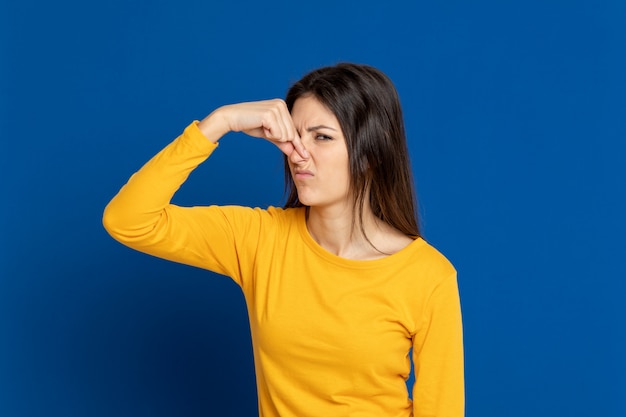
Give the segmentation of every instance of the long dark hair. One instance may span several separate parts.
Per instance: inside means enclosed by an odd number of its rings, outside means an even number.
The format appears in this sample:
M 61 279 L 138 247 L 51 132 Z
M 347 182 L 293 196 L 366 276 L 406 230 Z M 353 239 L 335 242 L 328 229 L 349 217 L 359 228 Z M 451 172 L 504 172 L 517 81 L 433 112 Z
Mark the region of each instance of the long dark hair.
M 350 186 L 355 197 L 354 208 L 362 232 L 363 225 L 361 216 L 369 187 L 369 203 L 374 215 L 409 236 L 414 237 L 420 236 L 416 201 L 401 107 L 396 89 L 390 79 L 380 71 L 370 66 L 347 63 L 342 63 L 318 69 L 307 74 L 289 89 L 285 100 L 290 113 L 298 97 L 313 96 L 329 109 L 337 118 L 346 140 L 349 158 Z M 285 208 L 302 207 L 285 156 L 285 184 L 288 195 Z

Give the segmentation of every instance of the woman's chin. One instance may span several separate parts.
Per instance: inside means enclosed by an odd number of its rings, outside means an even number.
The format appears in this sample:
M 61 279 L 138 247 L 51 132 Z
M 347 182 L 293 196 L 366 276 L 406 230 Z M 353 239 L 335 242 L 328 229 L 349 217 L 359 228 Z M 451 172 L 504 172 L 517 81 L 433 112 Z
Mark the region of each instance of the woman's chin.
M 298 201 L 303 205 L 309 207 L 313 205 L 311 200 L 310 199 L 302 198 L 299 197 Z

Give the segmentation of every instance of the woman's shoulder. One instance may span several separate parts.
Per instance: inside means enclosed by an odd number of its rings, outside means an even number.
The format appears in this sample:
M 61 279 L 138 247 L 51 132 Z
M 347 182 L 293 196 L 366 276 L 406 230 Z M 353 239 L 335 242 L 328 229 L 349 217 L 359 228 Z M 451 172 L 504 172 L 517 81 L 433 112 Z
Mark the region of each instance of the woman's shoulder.
M 212 206 L 207 209 L 218 211 L 226 218 L 232 221 L 256 222 L 267 225 L 290 224 L 295 224 L 302 216 L 302 208 L 282 208 L 274 206 L 269 206 L 266 208 L 237 205 L 222 205 L 218 206 Z
M 434 276 L 445 277 L 456 276 L 456 269 L 450 260 L 432 244 L 421 237 L 419 237 L 408 247 L 409 251 L 409 255 L 407 259 L 409 265 L 422 271 L 430 274 Z
M 268 213 L 268 215 L 273 216 L 278 218 L 291 219 L 295 219 L 302 214 L 304 209 L 303 207 L 295 208 L 285 208 L 273 206 L 269 206 L 265 209 L 261 209 L 257 208 L 257 209 Z
M 264 209 L 258 208 L 253 209 L 269 221 L 274 222 L 278 224 L 291 225 L 297 224 L 300 220 L 304 218 L 303 213 L 304 208 L 283 208 L 274 206 L 270 206 Z

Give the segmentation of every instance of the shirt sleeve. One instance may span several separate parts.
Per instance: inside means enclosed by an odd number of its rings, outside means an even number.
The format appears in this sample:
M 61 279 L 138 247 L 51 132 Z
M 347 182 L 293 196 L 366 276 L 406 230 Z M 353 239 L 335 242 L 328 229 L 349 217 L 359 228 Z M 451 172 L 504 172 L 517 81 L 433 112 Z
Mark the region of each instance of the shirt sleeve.
M 415 383 L 413 387 L 413 404 L 415 417 L 462 417 L 464 413 L 464 367 L 461 313 L 456 271 L 435 286 L 426 304 L 421 328 L 413 337 L 413 356 L 415 376 Z
M 207 140 L 194 122 L 185 129 L 184 133 L 157 154 L 132 176 L 105 208 L 103 218 L 104 227 L 112 237 L 125 245 L 142 252 L 173 261 L 199 267 L 229 276 L 242 286 L 243 274 L 238 260 L 246 249 L 254 246 L 259 227 L 257 221 L 262 210 L 243 207 L 180 207 L 170 203 L 173 196 L 192 171 L 210 155 L 218 145 Z

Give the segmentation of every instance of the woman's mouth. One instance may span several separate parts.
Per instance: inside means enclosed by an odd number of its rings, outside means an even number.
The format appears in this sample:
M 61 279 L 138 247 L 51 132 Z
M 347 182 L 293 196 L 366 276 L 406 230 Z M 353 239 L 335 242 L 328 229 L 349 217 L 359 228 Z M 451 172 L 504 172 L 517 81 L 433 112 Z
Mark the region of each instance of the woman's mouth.
M 294 171 L 294 179 L 305 179 L 310 178 L 314 176 L 312 172 L 308 170 L 296 169 Z

